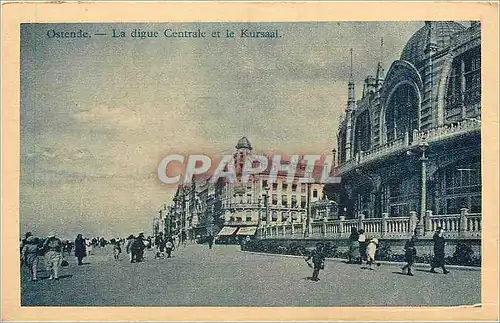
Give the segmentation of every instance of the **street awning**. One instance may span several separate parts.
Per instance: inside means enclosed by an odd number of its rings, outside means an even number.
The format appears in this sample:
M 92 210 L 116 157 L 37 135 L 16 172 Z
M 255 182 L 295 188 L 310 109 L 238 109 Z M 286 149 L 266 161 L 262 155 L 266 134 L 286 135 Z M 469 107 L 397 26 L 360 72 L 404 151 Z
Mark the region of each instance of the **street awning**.
M 255 234 L 257 227 L 240 227 L 237 233 L 237 235 L 251 236 Z
M 237 228 L 233 227 L 223 227 L 221 231 L 216 235 L 219 236 L 228 236 L 233 235 Z

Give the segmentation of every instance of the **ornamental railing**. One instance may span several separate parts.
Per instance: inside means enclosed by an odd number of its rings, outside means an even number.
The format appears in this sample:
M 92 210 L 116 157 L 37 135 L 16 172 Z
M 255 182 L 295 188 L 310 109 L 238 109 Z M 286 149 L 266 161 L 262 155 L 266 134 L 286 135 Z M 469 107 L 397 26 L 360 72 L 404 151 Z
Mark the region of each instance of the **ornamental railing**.
M 419 131 L 415 129 L 411 135 L 406 133 L 404 137 L 400 137 L 384 144 L 367 151 L 362 151 L 349 160 L 339 165 L 338 170 L 341 174 L 349 171 L 363 164 L 371 162 L 384 157 L 390 154 L 402 152 L 406 150 L 417 148 L 422 138 L 425 138 L 426 142 L 430 143 L 450 138 L 458 135 L 480 131 L 481 121 L 474 119 L 466 119 L 459 122 L 451 124 L 446 124 L 438 127 Z
M 258 230 L 259 237 L 263 239 L 280 238 L 301 239 L 305 238 L 318 239 L 339 239 L 348 238 L 351 233 L 351 228 L 364 229 L 368 238 L 395 239 L 406 239 L 412 236 L 419 221 L 416 212 L 410 212 L 410 215 L 406 217 L 390 217 L 385 212 L 381 218 L 366 218 L 361 213 L 357 219 L 346 219 L 342 216 L 336 220 L 330 220 L 326 219 L 320 222 L 302 223 L 272 223 L 266 226 L 265 221 Z M 420 233 L 420 237 L 425 238 L 431 238 L 438 227 L 444 228 L 448 238 L 471 239 L 481 239 L 481 214 L 478 213 L 470 214 L 467 209 L 462 209 L 460 214 L 444 215 L 434 215 L 431 211 L 427 211 L 423 221 L 422 229 Z

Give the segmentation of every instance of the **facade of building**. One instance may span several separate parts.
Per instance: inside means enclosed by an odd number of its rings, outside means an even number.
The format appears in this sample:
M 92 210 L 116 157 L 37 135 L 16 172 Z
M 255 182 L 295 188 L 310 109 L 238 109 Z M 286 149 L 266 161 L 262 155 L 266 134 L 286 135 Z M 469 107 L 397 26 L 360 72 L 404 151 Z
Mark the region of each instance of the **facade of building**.
M 323 188 L 321 184 L 314 183 L 308 184 L 295 182 L 291 183 L 286 182 L 286 173 L 278 172 L 275 180 L 270 181 L 267 174 L 271 171 L 272 163 L 269 157 L 269 168 L 261 174 L 250 175 L 246 184 L 241 181 L 243 167 L 247 161 L 254 162 L 253 149 L 248 139 L 243 136 L 236 145 L 233 156 L 237 182 L 232 182 L 221 179 L 214 183 L 209 180 L 198 180 L 189 185 L 179 185 L 172 204 L 165 213 L 171 220 L 165 222 L 170 223 L 168 234 L 177 234 L 184 231 L 189 239 L 204 237 L 210 234 L 216 236 L 221 240 L 236 240 L 241 237 L 257 235 L 257 228 L 267 225 L 273 226 L 285 223 L 306 223 L 308 201 L 310 201 L 314 214 L 333 216 L 331 200 L 326 205 L 323 200 Z M 286 165 L 288 161 L 282 161 L 280 165 Z M 311 194 L 306 194 L 309 188 Z M 297 168 L 304 167 L 299 164 Z
M 236 235 L 255 235 L 258 228 L 265 226 L 276 226 L 286 223 L 306 223 L 308 202 L 312 204 L 320 200 L 323 195 L 322 185 L 316 183 L 308 184 L 295 181 L 287 184 L 286 177 L 287 173 L 277 172 L 276 180 L 269 180 L 269 175 L 272 169 L 272 157 L 268 158 L 268 169 L 262 174 L 250 176 L 246 184 L 240 181 L 243 165 L 249 160 L 253 163 L 252 146 L 245 136 L 238 141 L 234 155 L 236 175 L 238 179 L 236 183 L 224 182 L 219 182 L 215 201 L 220 201 L 220 213 L 224 221 L 225 228 L 223 233 L 229 233 L 237 228 Z M 297 169 L 304 169 L 304 163 L 298 162 Z M 288 165 L 288 161 L 282 160 L 281 165 Z M 307 192 L 308 188 L 310 192 L 308 196 Z
M 348 86 L 348 100 L 345 115 L 338 128 L 338 161 L 337 174 L 342 177 L 342 182 L 332 190 L 339 205 L 340 213 L 348 219 L 357 218 L 361 215 L 365 218 L 400 217 L 409 216 L 412 211 L 422 216 L 417 222 L 424 222 L 423 215 L 457 215 L 464 211 L 470 214 L 480 214 L 481 210 L 481 52 L 481 28 L 479 22 L 474 22 L 468 27 L 456 22 L 441 21 L 433 22 L 427 21 L 409 40 L 403 50 L 400 59 L 393 62 L 385 74 L 379 62 L 374 78 L 370 75 L 364 80 L 362 98 L 356 101 L 352 74 Z
M 197 183 L 192 187 L 179 187 L 174 203 L 170 208 L 172 230 L 196 231 L 196 227 L 222 237 L 238 237 L 238 233 L 246 235 L 258 234 L 261 238 L 347 238 L 352 227 L 362 228 L 371 236 L 390 239 L 406 239 L 414 233 L 429 238 L 437 227 L 444 227 L 449 237 L 461 239 L 481 239 L 481 27 L 479 22 L 471 22 L 470 26 L 448 21 L 427 21 L 408 41 L 399 59 L 393 62 L 386 73 L 379 61 L 374 74 L 365 78 L 361 99 L 356 100 L 352 71 L 348 86 L 348 99 L 345 114 L 340 122 L 337 134 L 338 149 L 334 151 L 335 175 L 341 177 L 340 184 L 317 184 L 285 183 L 283 174 L 278 176 L 276 181 L 268 182 L 266 174 L 252 176 L 248 183 L 219 181 L 211 186 Z M 252 146 L 245 136 L 238 141 L 234 155 L 236 173 L 240 174 L 245 161 L 253 159 Z

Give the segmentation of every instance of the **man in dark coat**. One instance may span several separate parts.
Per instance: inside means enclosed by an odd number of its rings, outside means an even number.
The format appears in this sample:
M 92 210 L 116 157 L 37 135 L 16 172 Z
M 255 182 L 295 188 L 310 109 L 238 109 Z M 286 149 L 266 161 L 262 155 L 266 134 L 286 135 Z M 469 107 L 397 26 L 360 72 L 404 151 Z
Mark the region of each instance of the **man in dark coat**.
M 438 227 L 433 237 L 434 245 L 434 259 L 432 263 L 430 272 L 436 273 L 435 268 L 442 268 L 443 274 L 447 274 L 449 271 L 445 267 L 445 244 L 446 244 L 444 236 L 444 231 L 442 227 Z
M 405 259 L 407 263 L 403 268 L 402 266 L 402 271 L 404 274 L 407 269 L 407 271 L 406 275 L 410 276 L 414 276 L 411 270 L 412 265 L 414 264 L 415 258 L 417 252 L 415 246 L 416 236 L 412 236 L 405 244 L 404 248 L 405 254 Z
M 145 238 L 143 233 L 140 233 L 134 240 L 132 243 L 131 247 L 132 257 L 132 262 L 142 262 L 143 260 L 144 250 L 146 247 L 144 243 Z
M 214 240 L 214 236 L 211 234 L 209 234 L 209 236 L 207 238 L 208 243 L 209 247 L 209 249 L 212 249 L 213 244 Z
M 82 234 L 78 234 L 76 239 L 75 240 L 75 257 L 77 257 L 78 261 L 78 265 L 82 265 L 83 263 L 82 261 L 85 256 L 86 258 L 86 246 L 85 239 L 83 239 Z

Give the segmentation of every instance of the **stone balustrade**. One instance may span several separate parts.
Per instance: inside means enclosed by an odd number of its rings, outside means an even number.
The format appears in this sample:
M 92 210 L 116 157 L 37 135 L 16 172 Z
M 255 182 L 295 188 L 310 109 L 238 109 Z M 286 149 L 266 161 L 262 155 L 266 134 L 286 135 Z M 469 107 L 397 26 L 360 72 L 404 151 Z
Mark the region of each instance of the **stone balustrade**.
M 446 139 L 455 136 L 480 130 L 481 125 L 480 120 L 472 119 L 466 119 L 453 124 L 448 124 L 422 131 L 414 130 L 411 135 L 412 137 L 411 144 L 410 142 L 408 134 L 395 140 L 391 141 L 367 151 L 361 152 L 349 160 L 340 164 L 338 168 L 339 173 L 344 173 L 353 169 L 362 164 L 374 161 L 390 154 L 412 149 L 417 149 L 422 137 L 429 143 Z
M 412 235 L 418 222 L 418 217 L 416 212 L 410 212 L 410 215 L 406 217 L 389 217 L 385 212 L 381 218 L 365 218 L 362 213 L 357 219 L 346 219 L 342 216 L 336 220 L 327 220 L 310 223 L 309 235 L 307 229 L 306 223 L 273 223 L 269 225 L 263 224 L 258 231 L 260 238 L 287 238 L 296 239 L 309 238 L 314 239 L 319 238 L 341 239 L 349 237 L 352 227 L 359 229 L 363 228 L 368 238 L 375 237 L 385 239 L 407 239 Z M 460 214 L 446 215 L 433 215 L 431 211 L 427 211 L 424 220 L 424 230 L 422 233 L 422 238 L 431 238 L 433 234 L 438 227 L 442 227 L 445 231 L 447 236 L 451 238 L 476 239 L 481 239 L 481 214 L 469 214 L 467 209 L 462 209 Z
M 452 124 L 448 124 L 438 127 L 420 131 L 414 130 L 413 135 L 413 143 L 418 144 L 421 138 L 425 137 L 426 141 L 429 142 L 437 141 L 445 139 L 449 137 L 480 130 L 481 123 L 480 120 L 472 119 L 466 119 L 459 122 Z

